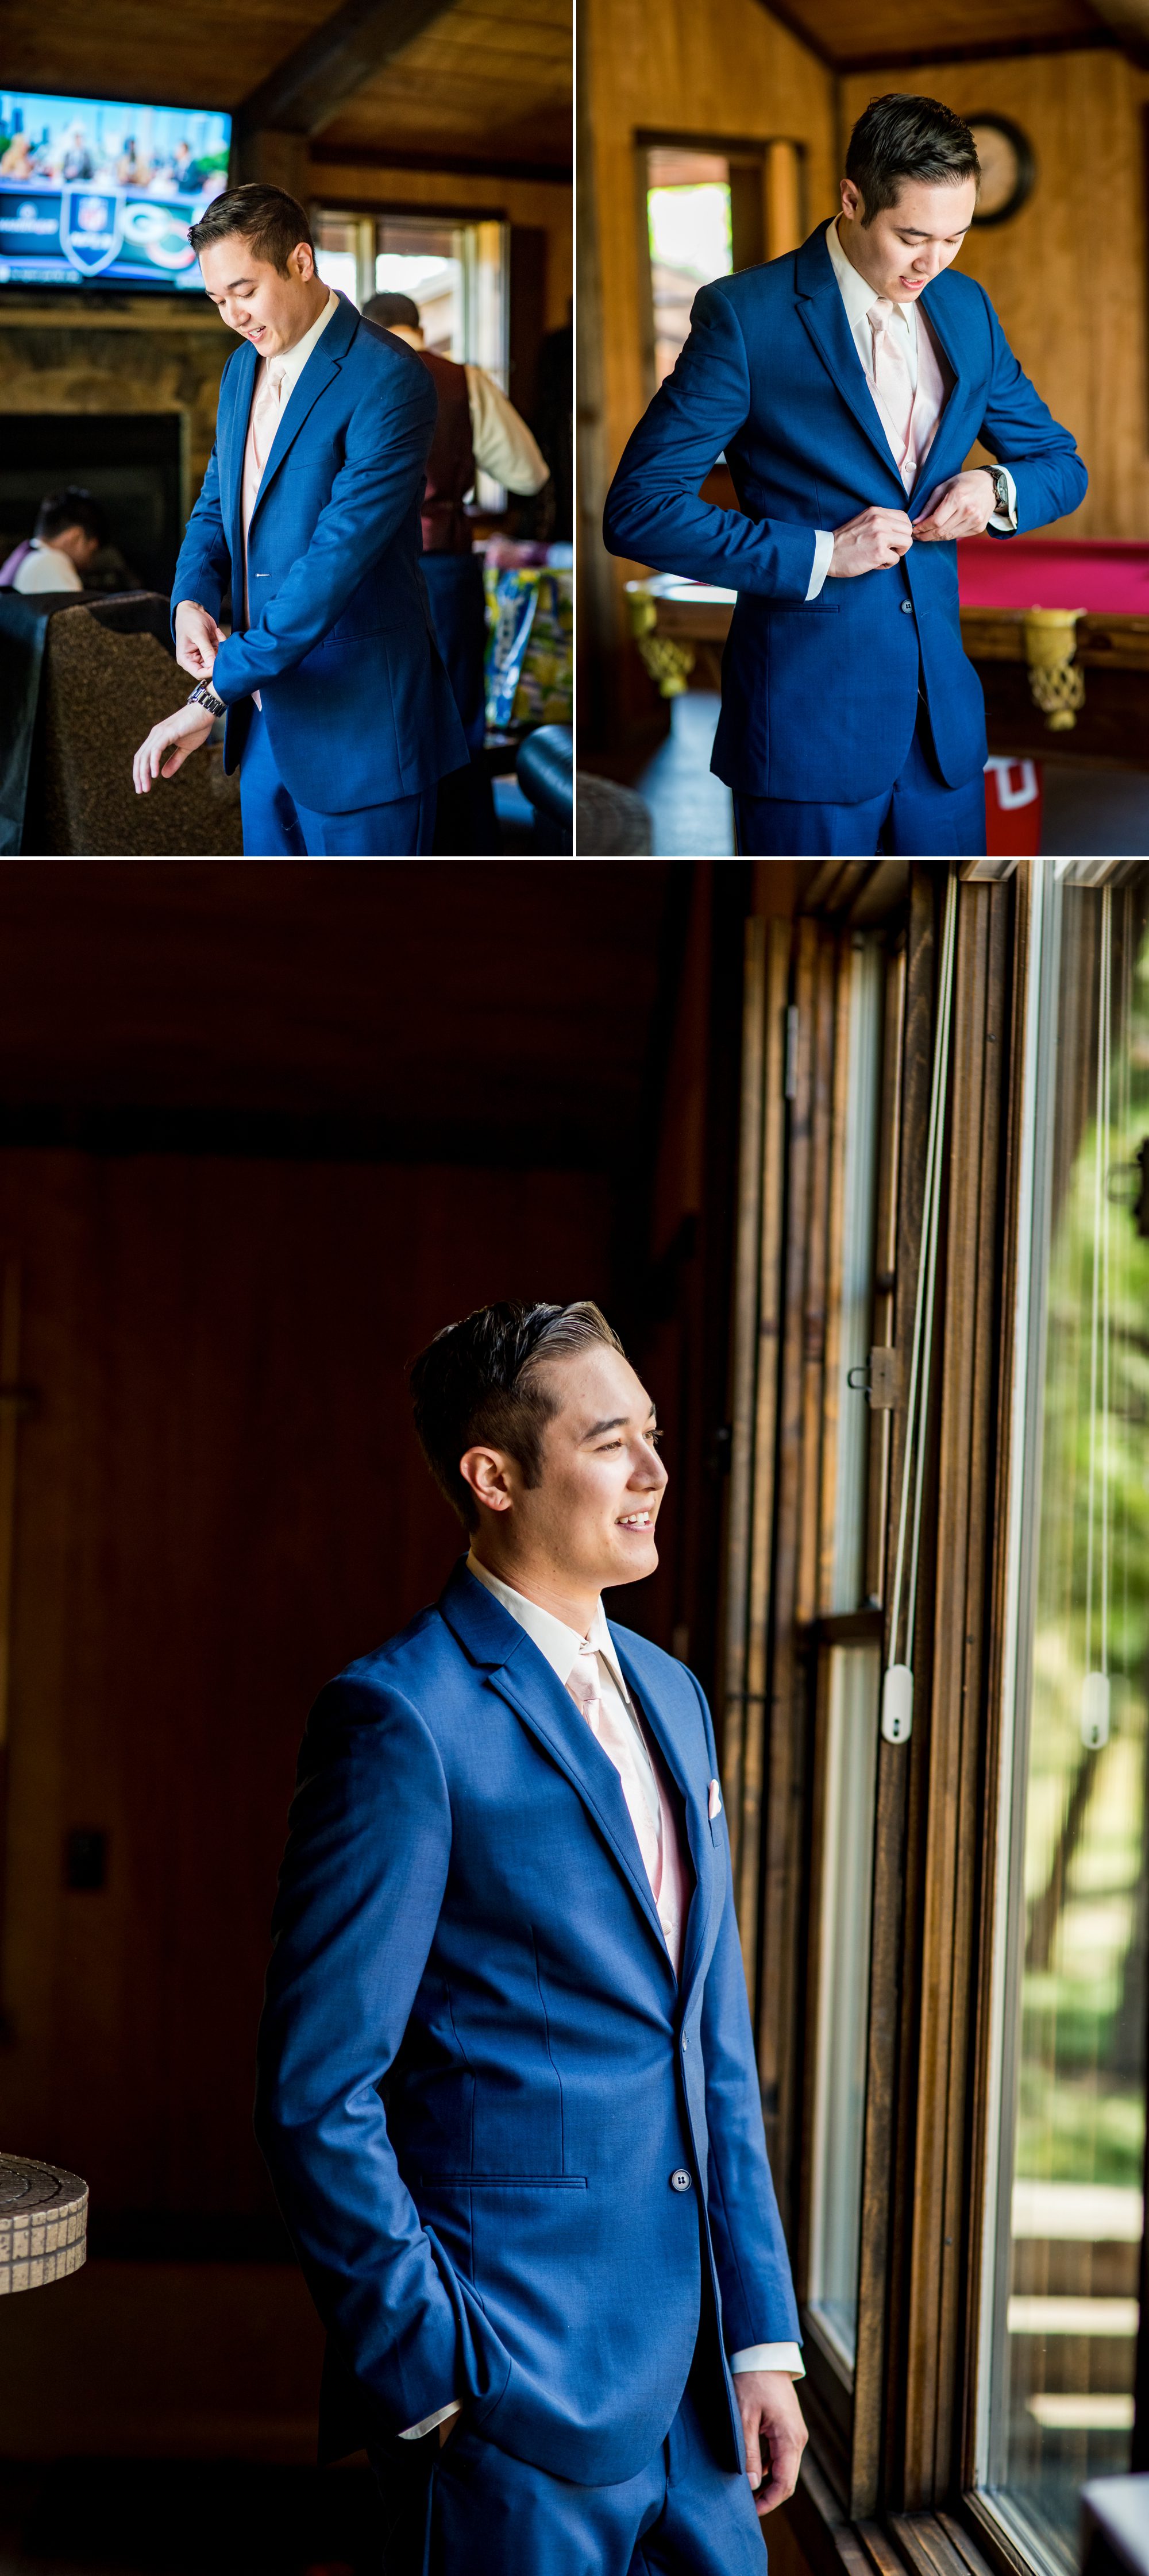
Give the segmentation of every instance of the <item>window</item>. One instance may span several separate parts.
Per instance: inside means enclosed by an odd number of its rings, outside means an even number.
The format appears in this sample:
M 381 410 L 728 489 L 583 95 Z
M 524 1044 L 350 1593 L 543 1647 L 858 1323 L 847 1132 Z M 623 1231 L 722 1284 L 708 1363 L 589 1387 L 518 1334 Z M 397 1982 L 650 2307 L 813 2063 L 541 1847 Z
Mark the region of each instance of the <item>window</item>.
M 1145 2142 L 1149 1614 L 1149 1223 L 1140 1194 L 1149 1121 L 1149 867 L 1110 865 L 1100 885 L 1095 862 L 1066 862 L 1035 869 L 1019 1299 L 1015 1418 L 1021 1461 L 1011 1552 L 1013 1745 L 1002 1792 L 996 1986 L 998 2105 L 991 2127 L 990 2235 L 984 2272 L 978 2473 L 996 2511 L 1039 2565 L 1068 2572 L 1077 2565 L 1078 2495 L 1085 2478 L 1130 2467 Z
M 650 138 L 640 144 L 639 171 L 644 249 L 643 275 L 648 301 L 647 328 L 653 389 L 670 373 L 688 334 L 690 310 L 700 287 L 733 270 L 754 264 L 765 255 L 766 145 L 707 145 Z

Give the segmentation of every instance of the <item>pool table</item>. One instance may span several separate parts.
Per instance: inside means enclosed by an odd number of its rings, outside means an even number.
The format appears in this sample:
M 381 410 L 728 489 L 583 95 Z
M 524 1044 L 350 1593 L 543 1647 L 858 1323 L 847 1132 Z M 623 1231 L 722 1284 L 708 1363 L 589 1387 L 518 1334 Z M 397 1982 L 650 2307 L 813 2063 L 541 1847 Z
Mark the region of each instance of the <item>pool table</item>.
M 1149 767 L 1149 545 L 1110 540 L 1061 540 L 1024 536 L 1005 542 L 984 535 L 959 544 L 958 559 L 963 640 L 985 690 L 990 752 L 1080 754 Z
M 1149 544 L 1021 537 L 1005 542 L 986 536 L 965 541 L 958 548 L 962 634 L 985 690 L 990 752 L 1004 755 L 1075 754 L 1149 767 Z M 665 696 L 674 696 L 694 677 L 717 687 L 719 662 L 735 599 L 735 593 L 660 574 L 627 584 L 631 622 L 645 665 Z

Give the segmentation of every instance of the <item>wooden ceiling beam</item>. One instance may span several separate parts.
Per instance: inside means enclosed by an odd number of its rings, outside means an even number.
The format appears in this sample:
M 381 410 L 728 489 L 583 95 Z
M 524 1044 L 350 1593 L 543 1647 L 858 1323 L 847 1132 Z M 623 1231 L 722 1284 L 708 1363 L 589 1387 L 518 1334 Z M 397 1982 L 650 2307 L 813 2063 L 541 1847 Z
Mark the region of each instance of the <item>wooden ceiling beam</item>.
M 1130 56 L 1143 68 L 1149 65 L 1149 0 L 1090 0 L 1090 5 Z
M 269 130 L 307 136 L 318 134 L 380 69 L 445 13 L 450 0 L 343 0 L 343 5 L 305 39 L 241 103 L 236 113 L 241 135 Z

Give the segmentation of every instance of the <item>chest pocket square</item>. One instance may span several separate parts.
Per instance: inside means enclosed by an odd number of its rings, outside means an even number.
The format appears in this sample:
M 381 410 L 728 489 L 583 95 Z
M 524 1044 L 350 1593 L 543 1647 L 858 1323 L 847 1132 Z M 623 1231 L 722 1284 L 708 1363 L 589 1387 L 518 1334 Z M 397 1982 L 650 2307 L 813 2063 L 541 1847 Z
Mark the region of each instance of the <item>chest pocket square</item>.
M 708 1818 L 712 1823 L 722 1811 L 722 1800 L 719 1781 L 713 1777 L 708 1784 Z

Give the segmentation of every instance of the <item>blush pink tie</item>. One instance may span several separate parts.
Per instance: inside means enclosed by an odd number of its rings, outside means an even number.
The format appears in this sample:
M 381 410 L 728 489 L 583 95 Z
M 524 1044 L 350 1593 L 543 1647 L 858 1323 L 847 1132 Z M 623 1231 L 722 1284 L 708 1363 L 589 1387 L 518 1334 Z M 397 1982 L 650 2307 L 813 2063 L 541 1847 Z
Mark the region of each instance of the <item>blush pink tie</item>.
M 566 1686 L 620 1778 L 648 1879 L 657 1902 L 662 1880 L 662 1843 L 661 1820 L 656 1783 L 643 1777 L 648 1768 L 641 1758 L 633 1726 L 620 1706 L 617 1710 L 601 1696 L 597 1651 L 584 1645 Z
M 251 424 L 256 461 L 261 478 L 278 425 L 282 408 L 283 368 L 271 359 L 265 364 L 264 376 L 252 412 Z
M 915 394 L 910 370 L 904 323 L 895 323 L 895 308 L 892 300 L 882 297 L 868 310 L 867 317 L 873 336 L 874 385 L 877 402 L 887 424 L 899 468 L 903 470 L 910 450 Z

